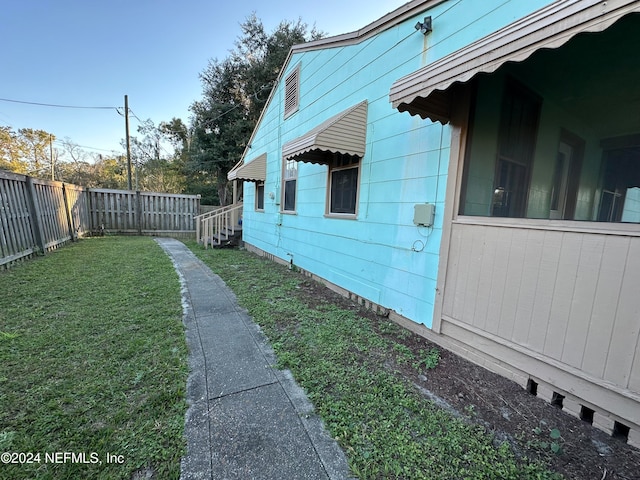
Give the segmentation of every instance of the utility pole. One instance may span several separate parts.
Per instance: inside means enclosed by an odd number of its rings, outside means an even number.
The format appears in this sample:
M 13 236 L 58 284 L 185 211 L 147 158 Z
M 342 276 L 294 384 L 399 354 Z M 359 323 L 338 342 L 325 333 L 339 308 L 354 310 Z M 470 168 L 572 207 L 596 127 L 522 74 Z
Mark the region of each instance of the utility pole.
M 127 167 L 128 177 L 128 190 L 132 190 L 132 173 L 131 156 L 130 145 L 129 122 L 128 94 L 124 96 L 125 110 L 125 117 L 126 139 Z

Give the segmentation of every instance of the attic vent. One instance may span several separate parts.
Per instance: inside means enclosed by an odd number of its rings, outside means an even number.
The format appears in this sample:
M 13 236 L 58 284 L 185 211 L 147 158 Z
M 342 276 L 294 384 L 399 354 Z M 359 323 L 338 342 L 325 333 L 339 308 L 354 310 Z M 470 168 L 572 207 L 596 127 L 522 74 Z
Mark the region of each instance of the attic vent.
M 300 67 L 298 66 L 285 78 L 285 92 L 284 115 L 285 119 L 298 110 L 299 104 L 299 77 Z

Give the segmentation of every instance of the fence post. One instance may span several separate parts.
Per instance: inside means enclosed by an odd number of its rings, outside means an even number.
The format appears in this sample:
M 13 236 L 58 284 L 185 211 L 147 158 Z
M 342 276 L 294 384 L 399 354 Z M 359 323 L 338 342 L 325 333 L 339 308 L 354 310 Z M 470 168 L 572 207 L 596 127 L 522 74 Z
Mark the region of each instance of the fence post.
M 195 206 L 194 217 L 200 215 L 200 210 L 201 196 L 199 193 L 196 198 L 196 202 Z M 192 221 L 195 225 L 196 232 L 196 237 L 198 237 L 199 225 L 199 221 L 194 218 L 193 217 Z M 199 238 L 195 239 L 199 242 Z
M 87 194 L 89 210 L 89 227 L 93 235 L 97 232 L 104 232 L 105 228 L 105 221 L 104 212 L 99 211 L 100 202 L 98 199 L 98 192 L 93 192 L 91 188 L 87 188 Z M 103 210 L 105 207 L 103 204 Z
M 68 199 L 67 189 L 66 188 L 66 184 L 63 183 L 62 186 L 63 199 L 67 218 L 67 222 L 70 236 L 72 242 L 76 240 L 75 233 L 75 228 L 69 200 Z
M 82 197 L 84 201 L 83 203 L 86 209 L 87 216 L 85 218 L 86 224 L 83 225 L 83 229 L 86 235 L 86 231 L 93 232 L 93 211 L 91 207 L 91 189 L 87 187 L 82 187 Z M 79 222 L 82 224 L 82 220 Z
M 46 244 L 41 226 L 42 215 L 32 177 L 26 176 L 28 203 L 32 221 L 32 226 L 36 245 L 40 250 L 43 255 L 46 254 Z
M 136 191 L 136 209 L 137 223 L 138 235 L 142 236 L 142 212 L 141 199 L 141 195 L 140 191 Z

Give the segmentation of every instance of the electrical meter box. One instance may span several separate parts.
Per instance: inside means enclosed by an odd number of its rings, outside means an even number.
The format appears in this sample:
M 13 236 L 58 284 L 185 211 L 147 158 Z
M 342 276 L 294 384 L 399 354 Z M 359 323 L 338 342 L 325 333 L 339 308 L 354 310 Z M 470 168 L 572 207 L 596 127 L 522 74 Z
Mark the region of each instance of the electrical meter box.
M 416 204 L 414 207 L 414 214 L 413 223 L 416 225 L 425 226 L 429 227 L 433 225 L 434 221 L 435 213 L 435 204 L 425 203 L 427 204 Z

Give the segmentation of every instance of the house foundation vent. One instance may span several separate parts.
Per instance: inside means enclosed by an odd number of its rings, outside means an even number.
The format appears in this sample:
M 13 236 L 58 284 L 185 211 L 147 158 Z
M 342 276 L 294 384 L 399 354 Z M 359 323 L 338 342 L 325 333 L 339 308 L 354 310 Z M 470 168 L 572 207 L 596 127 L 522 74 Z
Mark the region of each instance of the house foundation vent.
M 580 419 L 591 425 L 593 424 L 594 414 L 594 410 L 591 409 L 585 406 L 582 406 L 580 412 Z
M 631 428 L 621 423 L 616 421 L 615 420 L 612 435 L 613 438 L 619 439 L 625 442 L 627 442 L 629 435 L 630 429 Z
M 552 398 L 550 404 L 551 402 L 551 405 L 560 409 L 564 408 L 563 407 L 563 402 L 565 397 L 557 392 L 553 392 Z
M 534 380 L 530 378 L 527 382 L 526 391 L 532 395 L 537 397 L 537 392 L 538 384 Z

